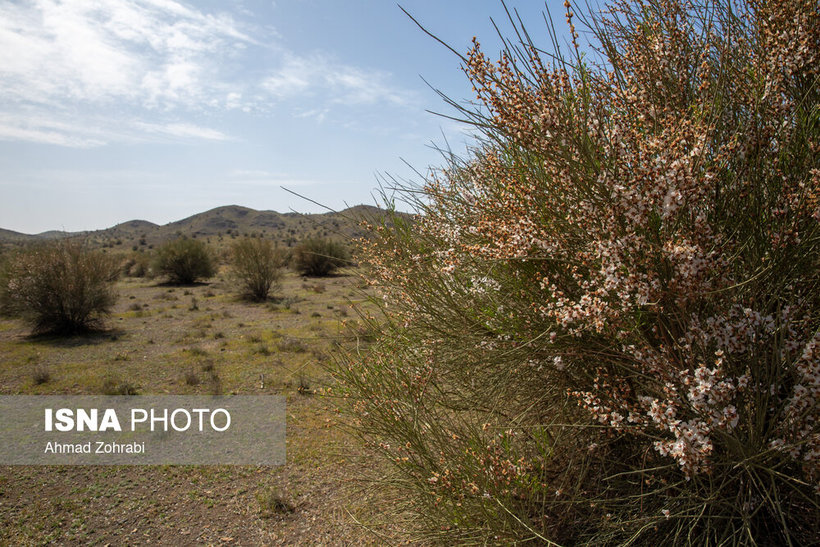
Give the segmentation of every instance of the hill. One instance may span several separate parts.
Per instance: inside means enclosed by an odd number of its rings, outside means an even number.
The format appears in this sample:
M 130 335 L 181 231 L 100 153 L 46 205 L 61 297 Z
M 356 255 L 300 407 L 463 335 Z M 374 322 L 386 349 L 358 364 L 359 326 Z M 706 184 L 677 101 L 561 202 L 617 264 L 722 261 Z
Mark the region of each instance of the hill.
M 292 246 L 304 239 L 312 237 L 329 237 L 347 240 L 367 235 L 358 223 L 363 220 L 371 220 L 383 218 L 385 211 L 376 207 L 363 205 L 354 206 L 343 211 L 320 214 L 281 213 L 274 211 L 262 211 L 235 205 L 229 205 L 215 208 L 162 226 L 143 220 L 131 220 L 106 229 L 87 232 L 65 232 L 51 231 L 33 235 L 0 229 L 0 245 L 8 246 L 60 237 L 83 237 L 92 245 L 107 248 L 126 250 L 148 249 L 180 236 L 205 239 L 214 244 L 245 236 L 257 236 L 272 240 L 284 246 Z

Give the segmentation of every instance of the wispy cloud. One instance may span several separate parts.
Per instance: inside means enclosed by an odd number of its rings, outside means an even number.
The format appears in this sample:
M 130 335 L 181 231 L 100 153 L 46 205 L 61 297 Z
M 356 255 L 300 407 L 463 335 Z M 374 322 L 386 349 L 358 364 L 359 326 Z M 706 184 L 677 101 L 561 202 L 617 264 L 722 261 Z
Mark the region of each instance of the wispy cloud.
M 256 42 L 229 16 L 222 14 L 206 14 L 172 0 L 105 0 L 94 2 L 61 2 L 52 0 L 0 4 L 0 103 L 4 116 L 0 122 L 0 138 L 7 140 L 25 140 L 70 146 L 93 146 L 124 137 L 138 138 L 152 134 L 197 139 L 225 138 L 218 130 L 177 123 L 127 123 L 129 118 L 151 118 L 172 110 L 197 110 L 221 103 L 235 103 L 236 99 L 221 75 L 221 63 L 237 49 Z M 63 123 L 61 127 L 42 123 L 45 119 L 69 121 L 79 109 L 103 109 L 115 106 L 119 112 L 128 112 L 114 127 L 90 129 Z
M 384 103 L 402 106 L 412 102 L 413 94 L 396 88 L 389 84 L 390 75 L 379 70 L 368 70 L 344 64 L 326 55 L 299 56 L 291 54 L 286 57 L 280 67 L 267 76 L 261 83 L 261 87 L 268 92 L 272 100 L 283 100 L 307 93 L 317 102 L 324 102 L 331 104 L 355 105 Z
M 326 54 L 296 54 L 284 44 L 270 44 L 271 29 L 265 29 L 267 44 L 253 36 L 261 33 L 246 14 L 238 12 L 244 21 L 222 12 L 209 13 L 178 0 L 98 0 L 91 2 L 56 0 L 26 0 L 0 4 L 0 140 L 20 140 L 76 147 L 96 147 L 111 142 L 165 139 L 200 140 L 229 140 L 225 129 L 206 127 L 184 121 L 203 111 L 246 112 L 267 111 L 284 106 L 294 116 L 324 121 L 333 109 L 381 104 L 393 107 L 407 106 L 414 97 L 390 84 L 391 74 L 342 63 Z M 237 78 L 237 67 L 261 61 L 266 64 Z
M 216 130 L 187 123 L 151 124 L 140 122 L 134 124 L 149 133 L 184 139 L 193 138 L 207 140 L 229 140 L 228 136 L 221 132 Z

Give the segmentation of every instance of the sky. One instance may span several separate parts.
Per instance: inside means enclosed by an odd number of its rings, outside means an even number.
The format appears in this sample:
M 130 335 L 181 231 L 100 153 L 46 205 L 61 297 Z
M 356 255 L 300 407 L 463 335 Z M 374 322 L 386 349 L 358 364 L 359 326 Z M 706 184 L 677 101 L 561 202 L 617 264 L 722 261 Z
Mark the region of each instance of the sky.
M 0 227 L 26 233 L 101 229 L 136 218 L 164 224 L 219 206 L 235 204 L 261 210 L 323 212 L 319 206 L 285 191 L 282 186 L 336 210 L 361 203 L 377 204 L 379 179 L 387 175 L 418 180 L 414 172 L 444 163 L 435 146 L 464 150 L 471 140 L 468 128 L 430 111 L 453 115 L 436 90 L 461 103 L 473 97 L 457 56 L 419 29 L 395 2 L 380 0 L 239 0 L 235 1 L 133 0 L 7 0 L 0 3 Z M 474 35 L 495 59 L 500 46 L 491 18 L 504 30 L 511 29 L 499 0 L 403 0 L 401 5 L 432 33 L 460 52 L 466 52 Z M 508 9 L 517 10 L 529 31 L 546 46 L 545 4 L 526 0 L 507 0 Z M 563 9 L 559 0 L 547 1 L 557 25 L 562 25 Z

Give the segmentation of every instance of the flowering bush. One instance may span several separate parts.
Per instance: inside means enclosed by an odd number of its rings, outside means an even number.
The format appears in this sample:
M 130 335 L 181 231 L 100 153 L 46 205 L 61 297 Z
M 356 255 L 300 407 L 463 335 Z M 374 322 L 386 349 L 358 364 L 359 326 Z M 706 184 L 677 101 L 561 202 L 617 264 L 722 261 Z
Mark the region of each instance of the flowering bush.
M 412 225 L 397 218 L 366 246 L 362 259 L 383 299 L 385 320 L 372 323 L 382 336 L 364 359 L 352 359 L 337 371 L 357 414 L 360 434 L 396 465 L 391 483 L 413 492 L 406 508 L 423 538 L 453 541 L 548 541 L 599 544 L 653 541 L 705 544 L 800 544 L 818 541 L 820 478 L 820 109 L 820 11 L 815 1 L 620 1 L 585 20 L 596 40 L 598 60 L 580 55 L 573 6 L 565 3 L 574 49 L 569 57 L 541 54 L 521 28 L 515 29 L 522 42 L 491 63 L 477 42 L 462 60 L 479 102 L 461 113 L 483 134 L 471 155 L 431 174 L 422 189 L 406 189 L 419 214 Z

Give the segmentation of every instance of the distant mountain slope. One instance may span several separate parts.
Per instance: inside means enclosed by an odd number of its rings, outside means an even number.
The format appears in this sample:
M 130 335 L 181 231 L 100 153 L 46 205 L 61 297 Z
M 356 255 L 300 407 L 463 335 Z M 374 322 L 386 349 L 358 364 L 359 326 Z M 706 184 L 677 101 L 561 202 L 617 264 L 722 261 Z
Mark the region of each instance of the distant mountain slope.
M 8 245 L 61 237 L 83 237 L 92 245 L 123 250 L 152 248 L 168 240 L 183 236 L 205 239 L 215 245 L 238 237 L 254 235 L 267 238 L 286 246 L 291 246 L 303 239 L 314 237 L 328 237 L 346 240 L 367 235 L 360 225 L 360 221 L 381 219 L 386 214 L 384 210 L 372 206 L 360 205 L 338 212 L 319 214 L 279 213 L 274 211 L 259 211 L 245 207 L 230 205 L 220 207 L 161 226 L 144 220 L 135 220 L 124 222 L 103 230 L 71 233 L 53 231 L 35 235 L 23 234 L 9 230 L 0 229 L 0 244 Z
M 25 234 L 13 231 L 0 228 L 0 242 L 6 242 L 4 243 L 15 242 L 23 242 L 37 239 L 36 235 Z

